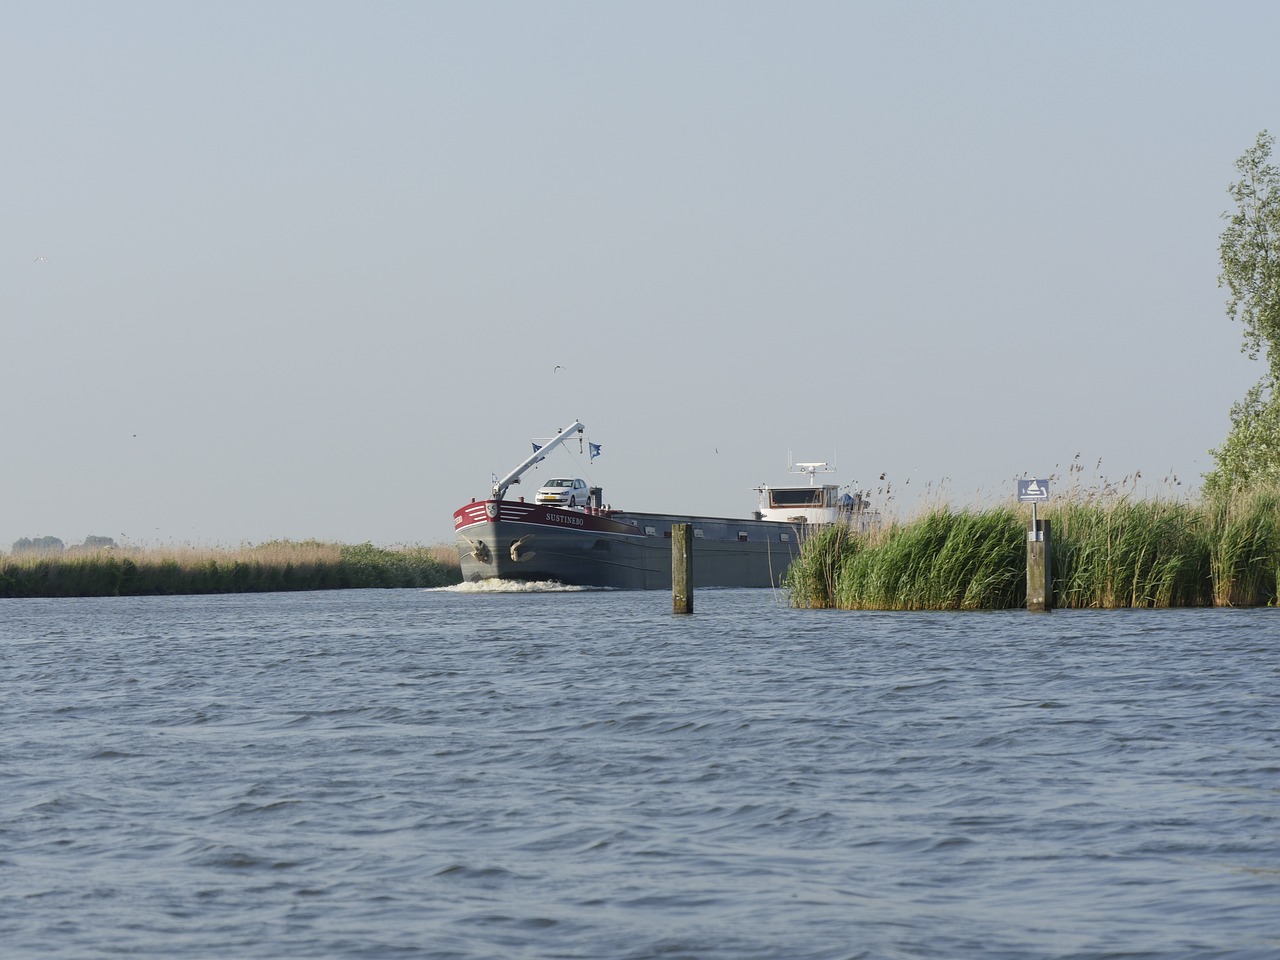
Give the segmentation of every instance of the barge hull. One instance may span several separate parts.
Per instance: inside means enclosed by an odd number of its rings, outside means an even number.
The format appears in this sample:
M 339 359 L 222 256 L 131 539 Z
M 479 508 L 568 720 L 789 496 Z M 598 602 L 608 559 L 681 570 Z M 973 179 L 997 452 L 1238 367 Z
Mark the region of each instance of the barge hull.
M 568 585 L 622 589 L 670 589 L 672 560 L 671 525 L 688 522 L 693 530 L 692 585 L 696 587 L 777 587 L 799 548 L 799 530 L 792 525 L 769 521 L 607 511 L 584 511 L 489 499 L 468 504 L 454 513 L 456 538 L 464 581 L 495 579 L 557 582 Z

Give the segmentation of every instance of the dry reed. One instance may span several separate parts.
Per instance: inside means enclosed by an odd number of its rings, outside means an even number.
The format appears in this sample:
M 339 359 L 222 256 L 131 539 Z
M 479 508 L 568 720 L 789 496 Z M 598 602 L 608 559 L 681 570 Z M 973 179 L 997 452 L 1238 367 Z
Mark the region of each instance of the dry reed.
M 370 544 L 348 545 L 311 541 L 280 541 L 235 547 L 164 546 L 143 548 L 117 547 L 67 552 L 63 554 L 20 553 L 0 558 L 0 597 L 79 596 L 228 593 L 378 587 L 435 587 L 461 581 L 456 553 L 450 546 L 378 548 Z

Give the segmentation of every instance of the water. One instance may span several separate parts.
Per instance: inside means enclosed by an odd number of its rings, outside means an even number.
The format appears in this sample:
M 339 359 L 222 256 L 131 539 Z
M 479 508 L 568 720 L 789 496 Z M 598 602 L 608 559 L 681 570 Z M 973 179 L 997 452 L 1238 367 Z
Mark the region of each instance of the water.
M 1276 958 L 1280 952 L 1280 620 L 1274 610 L 961 614 L 864 614 L 789 610 L 769 591 L 700 591 L 693 617 L 674 617 L 666 593 L 472 593 L 452 591 L 363 591 L 253 596 L 0 601 L 0 953 L 7 958 L 698 958 Z

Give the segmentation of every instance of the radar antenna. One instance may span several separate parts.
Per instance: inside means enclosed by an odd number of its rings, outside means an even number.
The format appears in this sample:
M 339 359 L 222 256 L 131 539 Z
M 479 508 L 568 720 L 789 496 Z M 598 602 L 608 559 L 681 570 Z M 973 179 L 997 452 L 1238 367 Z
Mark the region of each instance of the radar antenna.
M 802 474 L 808 476 L 810 486 L 816 485 L 816 475 L 820 473 L 832 473 L 836 472 L 834 452 L 832 462 L 794 462 L 789 451 L 788 455 L 789 467 L 789 472 Z

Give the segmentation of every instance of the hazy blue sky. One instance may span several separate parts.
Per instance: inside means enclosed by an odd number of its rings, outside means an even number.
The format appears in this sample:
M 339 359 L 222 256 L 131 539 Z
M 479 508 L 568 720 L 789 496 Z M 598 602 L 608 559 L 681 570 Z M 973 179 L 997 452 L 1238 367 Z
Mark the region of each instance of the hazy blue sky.
M 786 480 L 787 459 L 838 459 L 839 481 L 875 491 L 887 473 L 899 507 L 943 483 L 957 504 L 1007 497 L 1017 476 L 1062 472 L 1078 453 L 1087 476 L 1198 479 L 1227 429 L 1229 407 L 1263 371 L 1244 357 L 1217 283 L 1217 245 L 1235 160 L 1265 127 L 1280 132 L 1279 5 L 1268 2 L 644 2 L 54 2 L 4 2 L 0 47 L 4 193 L 0 288 L 3 484 L 0 488 L 0 548 L 25 535 L 231 544 L 282 537 L 430 543 L 452 538 L 451 512 L 525 457 L 530 441 L 580 418 L 605 454 L 582 473 L 617 507 L 744 515 L 755 506 L 754 485 Z M 577 466 L 560 459 L 513 493 Z

